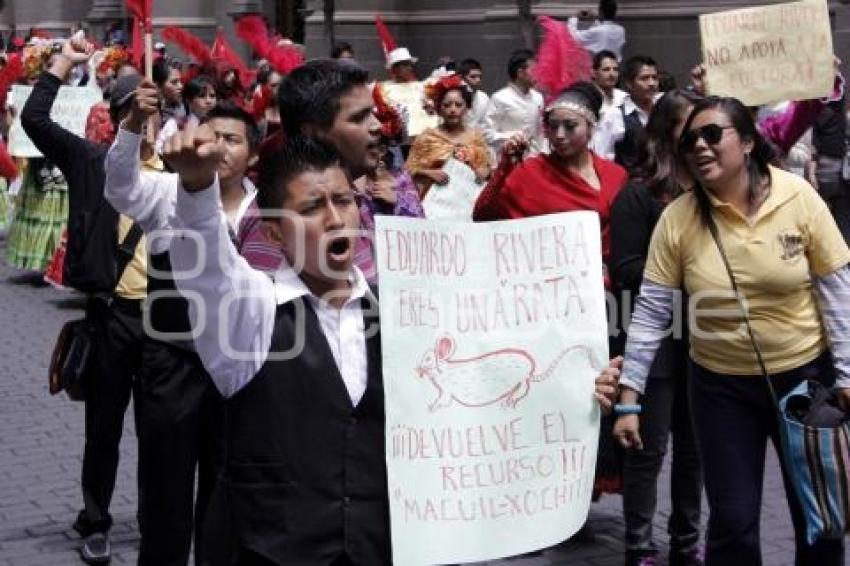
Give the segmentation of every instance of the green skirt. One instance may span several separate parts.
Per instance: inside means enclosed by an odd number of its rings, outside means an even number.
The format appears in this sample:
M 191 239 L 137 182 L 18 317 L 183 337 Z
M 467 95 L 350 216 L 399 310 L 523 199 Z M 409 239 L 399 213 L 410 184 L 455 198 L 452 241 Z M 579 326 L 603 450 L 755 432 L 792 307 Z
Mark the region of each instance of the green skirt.
M 0 231 L 3 231 L 7 229 L 9 225 L 10 203 L 10 197 L 8 191 L 8 181 L 4 178 L 0 178 Z
M 46 175 L 35 167 L 28 167 L 16 203 L 14 214 L 7 237 L 6 258 L 9 264 L 19 269 L 43 271 L 47 265 L 59 243 L 61 234 L 67 220 L 68 204 L 67 184 L 57 169 L 53 169 L 51 175 Z M 36 181 L 36 177 L 40 173 L 44 179 L 40 187 Z

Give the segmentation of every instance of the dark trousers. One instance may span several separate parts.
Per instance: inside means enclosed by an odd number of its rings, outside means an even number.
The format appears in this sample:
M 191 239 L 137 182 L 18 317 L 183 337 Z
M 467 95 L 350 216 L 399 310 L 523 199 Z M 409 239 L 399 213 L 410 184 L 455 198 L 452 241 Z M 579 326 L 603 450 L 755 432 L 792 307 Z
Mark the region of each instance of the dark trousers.
M 119 447 L 123 429 L 123 420 L 130 398 L 134 376 L 139 369 L 143 337 L 140 301 L 116 299 L 109 304 L 99 299 L 90 299 L 86 307 L 87 316 L 95 328 L 93 351 L 94 366 L 85 379 L 85 444 L 81 479 L 84 507 L 80 512 L 74 527 L 82 536 L 108 531 L 113 523 L 109 508 L 114 489 L 119 459 Z
M 706 546 L 706 566 L 761 566 L 759 525 L 767 438 L 771 439 L 778 453 L 782 450 L 778 435 L 778 420 L 763 377 L 716 374 L 692 362 L 692 370 L 690 393 L 695 429 L 702 457 L 706 492 L 710 509 Z M 843 540 L 822 541 L 810 546 L 805 542 L 805 525 L 800 506 L 783 469 L 785 489 L 795 533 L 797 566 L 840 566 L 844 564 Z M 828 386 L 835 382 L 830 357 L 826 354 L 816 360 L 797 369 L 773 375 L 771 379 L 778 396 L 782 397 L 805 379 L 817 379 Z
M 217 468 L 222 409 L 221 398 L 194 352 L 146 338 L 142 354 L 142 369 L 135 389 L 136 423 L 139 442 L 139 524 L 141 536 L 139 564 L 155 566 L 187 565 L 193 534 L 195 541 L 195 564 L 202 564 L 202 529 L 207 505 L 215 483 Z M 197 469 L 197 494 L 195 498 L 195 477 Z
M 631 551 L 653 551 L 652 522 L 656 511 L 658 478 L 672 431 L 671 495 L 672 511 L 668 523 L 671 551 L 686 551 L 696 545 L 699 539 L 700 514 L 702 491 L 702 478 L 699 455 L 693 430 L 687 394 L 687 380 L 685 375 L 673 377 L 654 377 L 650 374 L 646 389 L 641 399 L 640 431 L 644 446 L 642 450 L 628 450 L 625 455 L 623 505 L 626 528 L 626 548 Z

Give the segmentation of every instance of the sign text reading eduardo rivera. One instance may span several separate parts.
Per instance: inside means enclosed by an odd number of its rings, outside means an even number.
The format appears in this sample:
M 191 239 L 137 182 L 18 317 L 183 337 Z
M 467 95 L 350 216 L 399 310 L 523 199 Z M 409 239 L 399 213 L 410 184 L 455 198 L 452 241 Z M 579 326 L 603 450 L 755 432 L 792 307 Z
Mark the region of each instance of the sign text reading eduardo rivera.
M 598 437 L 598 408 L 592 395 L 595 377 L 608 356 L 598 216 L 589 212 L 574 212 L 515 221 L 472 224 L 378 216 L 375 245 L 378 258 L 387 425 L 386 444 L 394 562 L 402 565 L 455 563 L 503 557 L 549 546 L 570 537 L 585 521 L 593 484 Z

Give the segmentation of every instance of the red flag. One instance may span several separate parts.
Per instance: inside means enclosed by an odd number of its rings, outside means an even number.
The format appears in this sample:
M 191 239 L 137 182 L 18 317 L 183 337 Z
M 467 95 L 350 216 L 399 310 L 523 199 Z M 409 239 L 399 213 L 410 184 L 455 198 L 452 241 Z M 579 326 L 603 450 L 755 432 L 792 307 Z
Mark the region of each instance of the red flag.
M 153 0 L 126 0 L 126 5 L 127 9 L 136 20 L 144 26 L 145 33 L 153 33 L 152 18 L 152 6 Z
M 142 25 L 138 19 L 134 16 L 131 21 L 132 30 L 130 50 L 132 63 L 136 68 L 140 68 L 144 54 L 144 43 L 142 35 Z
M 256 75 L 254 71 L 250 70 L 242 59 L 232 48 L 229 44 L 224 34 L 223 30 L 219 28 L 212 46 L 210 52 L 212 59 L 216 61 L 223 61 L 230 65 L 238 72 L 241 84 L 244 86 L 250 85 L 253 81 Z

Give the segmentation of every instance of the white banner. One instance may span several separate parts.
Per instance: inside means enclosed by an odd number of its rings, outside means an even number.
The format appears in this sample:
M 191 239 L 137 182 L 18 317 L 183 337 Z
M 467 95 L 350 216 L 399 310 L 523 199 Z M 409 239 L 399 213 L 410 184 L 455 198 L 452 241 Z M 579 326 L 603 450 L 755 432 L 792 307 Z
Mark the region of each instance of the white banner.
M 484 186 L 476 181 L 475 174 L 469 166 L 451 157 L 446 163 L 442 169 L 449 177 L 449 182 L 445 185 L 432 184 L 422 201 L 425 218 L 439 220 L 449 220 L 463 222 L 471 222 L 474 204 Z
M 593 396 L 595 376 L 607 363 L 607 338 L 598 215 L 591 212 L 572 212 L 520 220 L 471 224 L 377 216 L 376 243 L 379 271 L 384 383 L 386 399 L 386 445 L 394 564 L 407 566 L 487 560 L 549 547 L 571 536 L 585 523 L 593 485 L 599 429 L 599 408 Z
M 51 118 L 63 128 L 81 137 L 85 137 L 85 126 L 90 108 L 102 99 L 102 95 L 98 89 L 91 88 L 62 86 L 59 90 L 51 110 Z M 9 133 L 9 153 L 14 156 L 21 157 L 41 157 L 41 154 L 26 134 L 21 125 L 20 116 L 25 103 L 32 91 L 33 86 L 15 85 L 12 88 L 12 100 L 16 111 L 15 118 Z

